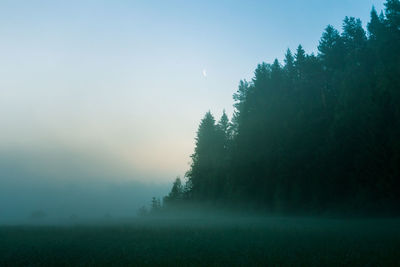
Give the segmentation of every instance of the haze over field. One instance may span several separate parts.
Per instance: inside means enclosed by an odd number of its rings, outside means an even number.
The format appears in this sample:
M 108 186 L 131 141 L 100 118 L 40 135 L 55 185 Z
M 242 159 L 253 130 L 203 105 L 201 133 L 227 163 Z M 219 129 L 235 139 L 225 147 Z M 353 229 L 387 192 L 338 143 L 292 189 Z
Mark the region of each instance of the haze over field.
M 300 42 L 308 53 L 315 52 L 321 33 L 328 23 L 339 29 L 345 15 L 361 18 L 365 27 L 372 5 L 378 10 L 383 9 L 383 0 L 332 0 L 326 1 L 255 1 L 203 1 L 195 3 L 183 1 L 72 1 L 61 3 L 50 1 L 1 1 L 0 9 L 0 220 L 26 218 L 32 211 L 41 209 L 58 216 L 102 216 L 108 213 L 120 216 L 135 214 L 137 208 L 148 203 L 151 197 L 165 195 L 172 179 L 188 170 L 197 127 L 205 111 L 210 110 L 219 117 L 224 108 L 230 116 L 233 112 L 231 96 L 236 90 L 240 79 L 253 77 L 252 70 L 263 61 L 272 62 L 275 57 L 282 59 L 286 48 L 294 50 Z

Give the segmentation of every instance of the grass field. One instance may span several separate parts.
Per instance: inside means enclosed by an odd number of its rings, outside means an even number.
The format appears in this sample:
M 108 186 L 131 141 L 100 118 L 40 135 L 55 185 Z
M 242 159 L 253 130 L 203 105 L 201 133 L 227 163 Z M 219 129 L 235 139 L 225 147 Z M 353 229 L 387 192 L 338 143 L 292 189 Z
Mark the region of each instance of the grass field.
M 254 218 L 180 219 L 153 218 L 127 223 L 105 223 L 96 226 L 87 224 L 70 226 L 0 226 L 0 266 L 40 266 L 44 265 L 57 266 L 75 265 L 79 266 L 92 265 L 168 265 L 172 266 L 191 265 L 201 265 L 205 266 L 220 265 L 228 266 L 235 265 L 281 265 L 324 266 L 328 265 L 377 266 L 400 266 L 400 219 L 354 219 L 346 220 L 299 218 Z

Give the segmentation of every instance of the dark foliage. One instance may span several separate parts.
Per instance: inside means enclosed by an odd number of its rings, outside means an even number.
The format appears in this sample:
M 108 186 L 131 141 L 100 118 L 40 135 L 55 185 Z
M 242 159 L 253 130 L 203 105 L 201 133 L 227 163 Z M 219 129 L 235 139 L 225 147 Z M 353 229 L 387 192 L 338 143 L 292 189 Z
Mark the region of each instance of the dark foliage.
M 320 212 L 324 211 L 398 213 L 400 204 L 400 0 L 387 0 L 384 13 L 379 16 L 373 8 L 366 32 L 360 20 L 352 17 L 345 17 L 341 33 L 332 26 L 327 27 L 319 43 L 317 55 L 308 55 L 300 45 L 294 55 L 288 49 L 283 66 L 276 60 L 271 64 L 262 63 L 258 65 L 251 81 L 241 81 L 237 92 L 233 95 L 235 111 L 231 123 L 225 113 L 217 124 L 211 113 L 207 113 L 201 122 L 197 134 L 195 151 L 192 157 L 192 165 L 186 176 L 188 180 L 184 190 L 181 184 L 178 194 L 176 182 L 168 200 L 182 199 L 213 202 L 250 203 L 272 212 Z

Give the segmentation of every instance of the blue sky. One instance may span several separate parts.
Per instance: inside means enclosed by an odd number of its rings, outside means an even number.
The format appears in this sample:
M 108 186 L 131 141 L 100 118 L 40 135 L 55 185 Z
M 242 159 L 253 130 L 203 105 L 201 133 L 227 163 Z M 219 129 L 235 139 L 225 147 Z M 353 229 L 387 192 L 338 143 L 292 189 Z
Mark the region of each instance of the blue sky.
M 27 153 L 37 160 L 42 157 L 44 163 L 55 150 L 66 150 L 90 158 L 101 158 L 100 162 L 107 162 L 112 170 L 121 169 L 122 176 L 116 170 L 114 179 L 127 179 L 167 183 L 187 170 L 198 124 L 204 113 L 210 109 L 218 118 L 223 109 L 232 112 L 232 97 L 240 79 L 251 78 L 256 65 L 263 61 L 270 62 L 275 58 L 282 59 L 287 48 L 295 49 L 301 43 L 308 52 L 315 52 L 323 29 L 330 23 L 339 29 L 345 16 L 359 17 L 366 25 L 372 5 L 381 11 L 384 1 L 373 0 L 275 1 L 94 1 L 2 1 L 0 7 L 0 120 L 2 125 L 0 151 Z M 208 73 L 204 78 L 203 69 Z

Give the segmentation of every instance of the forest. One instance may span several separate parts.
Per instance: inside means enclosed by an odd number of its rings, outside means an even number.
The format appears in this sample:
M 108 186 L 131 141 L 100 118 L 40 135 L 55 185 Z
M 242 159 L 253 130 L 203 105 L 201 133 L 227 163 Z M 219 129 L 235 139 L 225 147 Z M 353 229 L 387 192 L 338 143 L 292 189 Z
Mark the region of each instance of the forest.
M 384 12 L 379 13 L 373 8 L 366 30 L 359 19 L 352 17 L 345 17 L 340 31 L 329 25 L 325 29 L 319 42 L 317 54 L 307 54 L 300 44 L 294 52 L 287 50 L 283 62 L 276 60 L 271 64 L 263 63 L 258 65 L 251 80 L 241 80 L 234 96 L 234 113 L 231 119 L 224 113 L 218 121 L 209 110 L 199 124 L 190 167 L 182 180 L 178 177 L 163 202 L 165 208 L 196 202 L 211 205 L 232 205 L 236 207 L 251 207 L 274 213 L 309 213 L 318 214 L 326 212 L 382 214 L 398 214 L 400 210 L 400 0 L 386 0 Z
M 1 60 L 0 109 L 2 132 L 0 144 L 0 266 L 400 266 L 400 0 L 251 1 L 238 1 L 38 1 L 4 1 L 0 5 L 3 38 Z M 294 43 L 291 50 L 284 46 L 274 62 L 257 64 L 253 57 L 289 43 L 299 36 L 307 49 L 311 38 L 317 44 L 312 53 Z M 225 106 L 220 96 L 233 94 L 233 108 L 214 116 L 207 108 L 214 107 L 220 112 Z M 170 186 L 172 178 L 188 158 L 181 157 L 191 146 L 195 147 L 189 164 Z M 318 43 L 319 34 L 327 23 L 339 23 L 346 14 L 366 17 L 363 22 L 355 17 L 344 17 L 341 30 L 327 25 Z M 243 70 L 249 69 L 247 64 L 256 66 L 253 77 L 241 80 Z M 366 2 L 379 4 L 379 12 L 373 7 L 368 20 L 369 6 L 363 15 Z M 197 133 L 191 127 L 193 121 L 194 114 L 200 115 Z M 335 21 L 325 21 L 327 17 L 334 17 Z

